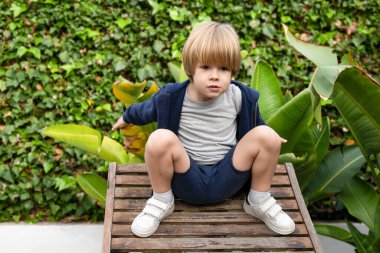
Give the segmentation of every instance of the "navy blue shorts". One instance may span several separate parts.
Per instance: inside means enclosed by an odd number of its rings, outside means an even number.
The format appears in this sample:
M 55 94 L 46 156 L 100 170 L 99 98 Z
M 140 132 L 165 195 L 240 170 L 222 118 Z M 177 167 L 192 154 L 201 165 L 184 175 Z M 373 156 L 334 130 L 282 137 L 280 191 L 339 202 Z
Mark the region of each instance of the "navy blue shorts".
M 235 148 L 232 148 L 221 161 L 213 165 L 198 165 L 190 156 L 190 168 L 184 173 L 174 173 L 172 181 L 172 190 L 175 196 L 186 202 L 193 204 L 211 204 L 220 202 L 231 197 L 244 187 L 244 185 L 251 179 L 251 170 L 242 172 L 235 169 L 232 163 L 232 159 Z

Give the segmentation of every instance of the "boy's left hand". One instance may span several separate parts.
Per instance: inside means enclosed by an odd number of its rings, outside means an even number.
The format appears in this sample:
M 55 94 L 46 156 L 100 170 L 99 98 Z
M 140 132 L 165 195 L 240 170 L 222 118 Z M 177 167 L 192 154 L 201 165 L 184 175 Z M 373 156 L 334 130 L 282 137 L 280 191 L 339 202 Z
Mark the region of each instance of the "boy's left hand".
M 117 121 L 112 127 L 112 131 L 116 130 L 116 129 L 124 127 L 126 124 L 126 122 L 124 122 L 123 117 L 120 117 Z

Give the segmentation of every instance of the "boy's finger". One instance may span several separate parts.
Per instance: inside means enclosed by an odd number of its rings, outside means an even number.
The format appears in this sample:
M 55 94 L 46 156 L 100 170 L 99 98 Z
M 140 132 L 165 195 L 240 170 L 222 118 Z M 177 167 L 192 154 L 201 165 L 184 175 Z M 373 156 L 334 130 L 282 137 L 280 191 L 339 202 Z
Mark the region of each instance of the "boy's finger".
M 281 143 L 287 143 L 287 140 L 281 137 L 280 136 Z

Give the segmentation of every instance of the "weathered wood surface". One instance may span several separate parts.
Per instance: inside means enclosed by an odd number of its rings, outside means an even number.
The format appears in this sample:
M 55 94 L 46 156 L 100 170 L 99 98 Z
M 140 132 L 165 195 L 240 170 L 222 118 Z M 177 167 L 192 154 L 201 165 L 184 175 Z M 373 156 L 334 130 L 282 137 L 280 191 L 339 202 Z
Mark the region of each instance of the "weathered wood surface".
M 245 195 L 241 193 L 222 203 L 214 205 L 189 205 L 177 199 L 174 213 L 164 220 L 154 235 L 148 238 L 139 238 L 131 232 L 130 226 L 134 218 L 143 208 L 147 199 L 151 196 L 152 191 L 144 164 L 115 166 L 112 164 L 109 169 L 106 213 L 104 226 L 103 253 L 109 252 L 178 251 L 176 252 L 208 251 L 261 252 L 265 251 L 270 252 L 322 252 L 318 239 L 305 205 L 291 164 L 277 166 L 273 183 L 270 191 L 284 209 L 294 220 L 296 224 L 296 231 L 290 235 L 282 236 L 272 231 L 261 221 L 245 213 L 242 206 Z

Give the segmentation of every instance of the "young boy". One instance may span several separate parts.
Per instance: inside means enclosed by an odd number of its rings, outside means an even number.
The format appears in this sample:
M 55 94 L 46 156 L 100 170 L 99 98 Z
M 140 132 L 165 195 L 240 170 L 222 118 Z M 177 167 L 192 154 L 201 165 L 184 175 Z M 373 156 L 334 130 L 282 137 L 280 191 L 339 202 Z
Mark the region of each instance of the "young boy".
M 286 142 L 276 132 L 266 125 L 260 115 L 257 102 L 259 96 L 257 92 L 235 81 L 231 81 L 231 77 L 237 75 L 241 59 L 239 41 L 236 32 L 230 25 L 213 22 L 204 22 L 194 29 L 184 45 L 182 58 L 184 67 L 189 79 L 183 83 L 167 84 L 154 95 L 150 100 L 129 106 L 123 115 L 113 126 L 112 130 L 122 127 L 127 123 L 141 125 L 153 122 L 158 122 L 158 129 L 150 135 L 145 148 L 145 160 L 153 190 L 153 196 L 148 200 L 144 209 L 134 220 L 131 227 L 134 234 L 141 237 L 148 237 L 156 231 L 161 221 L 174 211 L 174 195 L 189 203 L 198 204 L 207 204 L 220 202 L 234 195 L 250 180 L 251 188 L 243 206 L 247 213 L 262 220 L 272 230 L 281 234 L 288 234 L 294 232 L 295 224 L 276 202 L 269 192 L 282 142 Z

